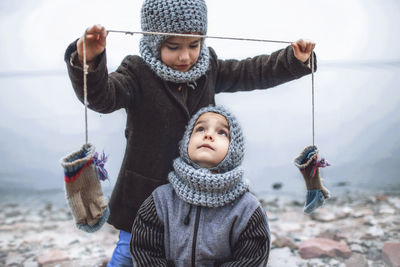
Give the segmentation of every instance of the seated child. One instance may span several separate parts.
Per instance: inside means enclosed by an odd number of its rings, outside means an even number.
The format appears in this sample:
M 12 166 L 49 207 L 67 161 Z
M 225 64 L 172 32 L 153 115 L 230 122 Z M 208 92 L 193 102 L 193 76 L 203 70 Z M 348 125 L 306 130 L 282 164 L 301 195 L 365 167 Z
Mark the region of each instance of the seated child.
M 159 187 L 147 198 L 140 208 L 133 224 L 130 248 L 134 266 L 218 266 L 225 264 L 232 266 L 265 266 L 268 260 L 270 248 L 270 234 L 266 214 L 259 202 L 248 190 L 248 186 L 243 179 L 243 171 L 240 166 L 244 156 L 244 140 L 240 125 L 237 120 L 231 113 L 221 106 L 209 106 L 199 110 L 190 120 L 180 144 L 180 156 L 173 161 L 173 171 L 169 173 L 168 178 L 170 183 Z

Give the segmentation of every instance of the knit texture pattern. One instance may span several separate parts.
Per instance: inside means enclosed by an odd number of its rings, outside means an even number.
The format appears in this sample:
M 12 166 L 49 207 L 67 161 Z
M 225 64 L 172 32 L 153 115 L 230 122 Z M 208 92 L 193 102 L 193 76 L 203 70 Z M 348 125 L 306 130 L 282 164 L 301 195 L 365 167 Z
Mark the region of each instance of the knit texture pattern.
M 224 107 L 220 105 L 215 106 L 211 106 L 205 107 L 201 109 L 194 115 L 192 117 L 188 123 L 182 139 L 179 144 L 180 156 L 185 163 L 193 165 L 196 169 L 201 167 L 191 161 L 188 154 L 188 148 L 189 140 L 193 130 L 195 124 L 198 119 L 203 113 L 210 112 L 216 113 L 221 115 L 225 117 L 229 124 L 229 128 L 230 142 L 227 155 L 216 167 L 210 168 L 211 171 L 215 171 L 219 173 L 223 173 L 227 171 L 231 170 L 241 165 L 242 161 L 243 161 L 245 148 L 244 142 L 244 138 L 241 127 L 238 121 L 234 115 Z
M 142 6 L 141 13 L 141 23 L 142 31 L 170 33 L 198 33 L 204 35 L 207 33 L 207 8 L 204 0 L 145 0 Z M 195 65 L 188 72 L 180 72 L 169 67 L 161 61 L 160 49 L 163 42 L 168 36 L 156 35 L 143 35 L 140 44 L 140 54 L 145 61 L 158 76 L 165 80 L 178 83 L 194 81 L 201 77 L 207 71 L 209 63 L 209 52 L 203 40 L 201 45 L 201 49 L 199 57 Z
M 302 174 L 306 184 L 308 190 L 316 189 L 320 189 L 326 198 L 330 198 L 330 193 L 327 188 L 322 185 L 322 180 L 317 162 L 318 162 L 318 148 L 314 145 L 312 146 L 307 146 L 294 161 L 295 165 L 298 167 Z
M 61 164 L 64 169 L 66 197 L 77 227 L 78 228 L 87 232 L 94 232 L 101 228 L 106 221 L 109 215 L 108 205 L 106 199 L 103 194 L 98 176 L 97 170 L 93 162 L 94 146 L 90 144 L 84 144 L 82 148 L 68 155 L 61 160 Z
M 240 166 L 243 160 L 244 154 L 244 139 L 240 125 L 237 120 L 228 110 L 221 106 L 211 106 L 200 109 L 191 119 L 185 131 L 183 138 L 180 143 L 180 157 L 174 160 L 173 166 L 174 171 L 170 172 L 168 178 L 178 196 L 185 201 L 191 204 L 209 207 L 220 207 L 232 202 L 248 190 L 248 184 L 244 182 L 243 177 L 244 173 Z M 191 161 L 188 155 L 188 143 L 195 123 L 200 116 L 207 112 L 212 112 L 217 113 L 225 117 L 228 121 L 230 134 L 230 143 L 227 154 L 223 160 L 215 167 L 207 169 L 203 168 Z
M 310 214 L 323 205 L 324 205 L 326 199 L 330 198 L 330 193 L 328 189 L 323 185 L 320 175 L 319 167 L 317 163 L 318 159 L 318 148 L 314 145 L 310 146 L 307 146 L 294 161 L 294 163 L 301 173 L 306 184 L 307 192 L 306 201 L 303 210 L 305 214 Z

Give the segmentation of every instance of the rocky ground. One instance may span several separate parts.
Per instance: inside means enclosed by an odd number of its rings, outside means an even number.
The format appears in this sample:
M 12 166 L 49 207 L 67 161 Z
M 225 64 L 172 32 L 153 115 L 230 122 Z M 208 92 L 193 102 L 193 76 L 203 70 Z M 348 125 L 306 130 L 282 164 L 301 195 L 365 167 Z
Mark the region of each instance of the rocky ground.
M 264 202 L 268 210 L 271 231 L 273 235 L 270 259 L 268 266 L 276 267 L 281 266 L 336 266 L 341 267 L 376 266 L 400 266 L 400 195 L 378 195 L 372 196 L 349 194 L 351 195 L 330 199 L 326 204 L 311 215 L 301 213 L 303 203 L 292 202 L 288 204 L 280 204 L 278 199 Z
M 270 220 L 270 226 L 272 234 L 272 248 L 268 266 L 276 267 L 285 266 L 338 266 L 342 267 L 375 266 L 400 266 L 400 195 L 362 195 L 348 194 L 351 196 L 330 199 L 325 206 L 310 216 L 302 213 L 302 203 L 274 198 L 263 200 Z M 63 201 L 59 202 L 44 198 L 25 199 L 24 201 L 0 198 L 0 266 L 104 266 L 111 255 L 117 239 L 118 232 L 108 225 L 92 235 L 75 229 L 69 209 Z

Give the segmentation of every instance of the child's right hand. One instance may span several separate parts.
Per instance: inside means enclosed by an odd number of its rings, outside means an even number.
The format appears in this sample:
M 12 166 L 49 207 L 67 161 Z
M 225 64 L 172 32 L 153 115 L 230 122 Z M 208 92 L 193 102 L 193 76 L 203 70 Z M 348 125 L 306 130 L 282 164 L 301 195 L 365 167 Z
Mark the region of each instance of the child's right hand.
M 89 62 L 95 59 L 99 55 L 103 52 L 106 46 L 106 38 L 108 33 L 103 26 L 98 24 L 93 26 L 89 28 L 85 31 L 86 37 L 85 41 L 86 45 L 86 61 Z M 83 35 L 77 42 L 77 49 L 79 60 L 83 64 Z

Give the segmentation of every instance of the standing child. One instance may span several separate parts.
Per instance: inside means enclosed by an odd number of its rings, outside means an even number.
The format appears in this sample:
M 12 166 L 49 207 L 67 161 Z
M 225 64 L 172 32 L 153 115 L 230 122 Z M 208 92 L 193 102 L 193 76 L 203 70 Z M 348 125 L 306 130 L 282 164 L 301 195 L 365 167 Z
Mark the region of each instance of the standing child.
M 168 177 L 170 184 L 160 186 L 146 199 L 139 210 L 132 229 L 131 252 L 135 266 L 265 266 L 268 260 L 270 245 L 270 235 L 266 215 L 258 200 L 248 190 L 248 186 L 243 179 L 243 171 L 240 166 L 244 156 L 244 140 L 239 123 L 233 115 L 221 106 L 201 108 L 189 122 L 180 144 L 180 157 L 174 160 L 173 171 L 169 173 Z
M 245 91 L 268 88 L 296 79 L 312 72 L 307 64 L 315 44 L 309 41 L 300 40 L 288 47 L 268 55 L 262 55 L 240 61 L 219 59 L 212 48 L 207 47 L 203 38 L 153 35 L 144 35 L 140 42 L 140 56 L 127 56 L 115 72 L 108 74 L 105 50 L 107 33 L 104 27 L 96 25 L 86 30 L 86 49 L 89 68 L 87 79 L 89 108 L 100 113 L 109 113 L 122 108 L 126 110 L 127 116 L 125 135 L 127 140 L 125 154 L 119 174 L 109 202 L 110 215 L 108 222 L 120 231 L 119 241 L 108 266 L 130 264 L 129 243 L 130 233 L 136 213 L 140 206 L 157 186 L 167 183 L 166 176 L 172 169 L 172 162 L 178 155 L 178 143 L 191 116 L 201 108 L 215 103 L 215 93 Z M 204 0 L 144 0 L 141 11 L 141 22 L 142 30 L 152 32 L 187 33 L 205 35 L 207 31 L 207 9 Z M 79 99 L 83 100 L 83 79 L 82 75 L 83 41 L 82 37 L 67 48 L 65 55 L 68 71 L 75 92 Z

